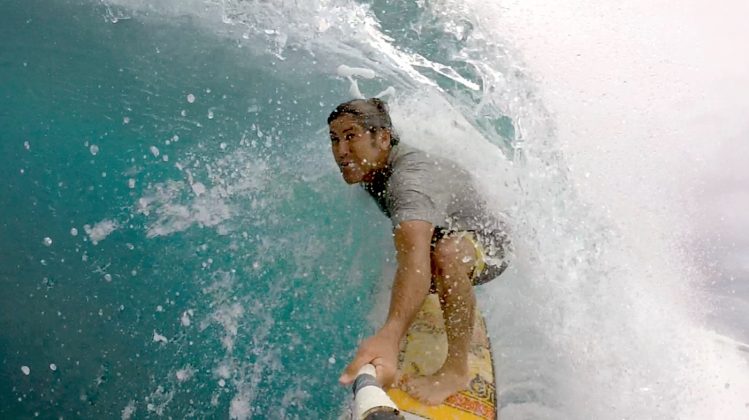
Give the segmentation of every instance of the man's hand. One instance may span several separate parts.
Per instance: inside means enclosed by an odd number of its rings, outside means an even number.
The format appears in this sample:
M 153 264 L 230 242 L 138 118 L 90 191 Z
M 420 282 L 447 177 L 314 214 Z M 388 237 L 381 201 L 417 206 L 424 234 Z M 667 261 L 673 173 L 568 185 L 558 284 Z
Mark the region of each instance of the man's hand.
M 361 342 L 356 355 L 353 360 L 346 368 L 343 374 L 339 379 L 340 383 L 346 385 L 351 384 L 354 380 L 359 369 L 366 364 L 370 363 L 374 365 L 376 370 L 377 380 L 384 388 L 389 387 L 396 376 L 400 341 L 400 336 L 386 330 L 381 330 L 376 334 L 368 338 Z

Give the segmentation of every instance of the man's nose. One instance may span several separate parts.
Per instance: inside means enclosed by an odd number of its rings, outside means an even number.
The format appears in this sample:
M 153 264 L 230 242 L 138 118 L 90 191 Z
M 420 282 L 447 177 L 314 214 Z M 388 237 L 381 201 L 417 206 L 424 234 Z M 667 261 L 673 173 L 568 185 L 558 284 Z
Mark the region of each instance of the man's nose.
M 347 142 L 343 141 L 342 141 L 337 144 L 336 151 L 339 156 L 346 156 L 349 152 L 349 148 Z

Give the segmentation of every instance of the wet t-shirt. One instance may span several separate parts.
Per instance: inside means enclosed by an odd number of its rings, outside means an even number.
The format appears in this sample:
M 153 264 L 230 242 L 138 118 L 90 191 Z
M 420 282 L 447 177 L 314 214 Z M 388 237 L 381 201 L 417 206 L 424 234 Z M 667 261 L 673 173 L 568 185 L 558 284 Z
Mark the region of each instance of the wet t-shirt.
M 374 181 L 363 185 L 377 203 L 380 208 L 391 220 L 394 227 L 403 221 L 420 220 L 428 222 L 437 228 L 447 229 L 455 231 L 474 230 L 494 230 L 499 226 L 496 220 L 487 213 L 485 203 L 475 189 L 471 175 L 453 162 L 400 143 L 391 150 L 388 161 L 388 169 L 376 177 Z

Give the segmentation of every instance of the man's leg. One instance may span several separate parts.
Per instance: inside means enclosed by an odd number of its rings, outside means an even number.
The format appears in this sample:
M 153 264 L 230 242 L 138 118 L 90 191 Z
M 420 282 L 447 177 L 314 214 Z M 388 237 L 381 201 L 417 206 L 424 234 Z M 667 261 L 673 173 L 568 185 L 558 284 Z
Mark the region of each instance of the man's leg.
M 409 393 L 424 403 L 435 405 L 441 404 L 447 397 L 467 387 L 470 379 L 468 369 L 468 352 L 473 333 L 476 301 L 471 279 L 469 275 L 475 265 L 476 251 L 472 242 L 461 235 L 442 238 L 436 243 L 432 254 L 433 274 L 442 308 L 448 344 L 448 351 L 446 359 L 442 367 L 432 375 L 414 378 L 407 383 Z

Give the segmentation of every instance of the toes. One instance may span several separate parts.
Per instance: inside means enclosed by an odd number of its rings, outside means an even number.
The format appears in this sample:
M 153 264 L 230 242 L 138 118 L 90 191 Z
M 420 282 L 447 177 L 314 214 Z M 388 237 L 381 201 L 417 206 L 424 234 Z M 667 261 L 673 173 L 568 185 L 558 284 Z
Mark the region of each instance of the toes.
M 406 385 L 408 393 L 416 399 L 422 402 L 426 403 L 427 396 L 424 391 L 428 386 L 428 383 L 424 383 L 424 378 L 416 378 L 409 381 Z

